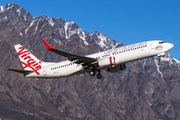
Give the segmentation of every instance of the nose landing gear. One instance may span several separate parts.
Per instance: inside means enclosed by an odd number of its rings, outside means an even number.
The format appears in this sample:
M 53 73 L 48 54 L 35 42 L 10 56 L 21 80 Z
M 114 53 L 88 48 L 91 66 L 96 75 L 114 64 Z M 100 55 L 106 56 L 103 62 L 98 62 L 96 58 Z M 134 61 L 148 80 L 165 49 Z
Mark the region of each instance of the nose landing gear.
M 164 52 L 162 53 L 157 55 L 157 61 L 160 62 L 161 60 L 160 56 L 161 57 L 162 57 L 167 53 Z
M 159 63 L 161 61 L 160 57 L 158 57 L 157 60 Z

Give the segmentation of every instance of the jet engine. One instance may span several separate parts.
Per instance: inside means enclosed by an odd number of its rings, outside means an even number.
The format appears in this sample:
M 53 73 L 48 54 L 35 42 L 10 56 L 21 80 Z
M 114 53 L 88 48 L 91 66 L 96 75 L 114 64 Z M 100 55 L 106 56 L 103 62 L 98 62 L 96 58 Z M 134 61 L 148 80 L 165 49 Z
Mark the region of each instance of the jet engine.
M 108 71 L 112 73 L 119 72 L 117 71 L 122 71 L 126 69 L 126 65 L 125 64 L 122 64 L 118 65 L 114 66 L 116 67 L 108 68 L 107 72 Z
M 115 63 L 115 57 L 106 57 L 108 58 L 100 59 L 98 62 L 98 64 L 100 68 L 109 67 L 114 65 Z

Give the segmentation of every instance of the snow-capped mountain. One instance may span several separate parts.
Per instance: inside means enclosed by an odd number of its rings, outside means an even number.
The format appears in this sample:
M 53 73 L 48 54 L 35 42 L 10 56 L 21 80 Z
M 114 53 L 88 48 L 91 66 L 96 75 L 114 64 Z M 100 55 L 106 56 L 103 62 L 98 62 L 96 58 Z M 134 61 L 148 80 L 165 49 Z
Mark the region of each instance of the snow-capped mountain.
M 93 41 L 103 49 L 108 49 L 113 48 L 119 45 L 120 46 L 122 46 L 122 44 L 121 42 L 119 43 L 116 42 L 111 40 L 110 38 L 105 35 L 104 35 L 101 33 L 95 32 L 91 34 L 87 33 L 83 31 L 82 30 L 82 29 L 78 27 L 78 25 L 74 22 L 73 21 L 67 22 L 61 18 L 50 18 L 46 16 L 41 16 L 36 18 L 31 22 L 34 22 L 36 20 L 48 21 L 48 22 L 54 29 L 53 31 L 60 36 L 65 38 L 66 40 L 71 41 L 75 36 L 78 37 L 79 37 L 79 42 L 82 44 L 79 46 L 83 46 L 87 45 L 92 44 L 92 40 Z
M 6 68 L 13 68 L 22 69 L 22 67 L 15 50 L 13 46 L 16 44 L 21 44 L 37 57 L 44 61 L 60 61 L 65 60 L 65 58 L 48 51 L 42 43 L 41 39 L 44 39 L 54 47 L 62 50 L 76 54 L 85 55 L 112 48 L 119 47 L 123 45 L 121 42 L 116 42 L 102 33 L 95 32 L 90 34 L 83 31 L 75 22 L 71 21 L 67 22 L 61 18 L 51 18 L 44 15 L 34 18 L 22 8 L 15 4 L 10 4 L 0 7 L 0 55 L 1 59 L 0 64 L 1 65 L 0 72 L 0 119 L 29 119 L 37 120 L 41 119 L 72 120 L 77 119 L 92 120 L 139 120 L 143 119 L 160 120 L 180 120 L 180 106 L 180 62 L 175 59 L 167 53 L 166 55 L 162 57 L 160 62 L 153 58 L 144 59 L 126 64 L 126 70 L 112 74 L 105 71 L 101 71 L 103 77 L 100 81 L 88 74 L 79 75 L 71 77 L 51 80 L 47 79 L 38 80 L 25 78 L 19 74 L 7 71 Z
M 47 30 L 48 29 L 50 29 L 52 33 L 57 34 L 62 38 L 63 36 L 66 40 L 70 41 L 76 37 L 80 38 L 79 39 L 79 46 L 85 46 L 90 44 L 89 42 L 95 41 L 95 44 L 99 45 L 102 49 L 109 49 L 121 44 L 111 40 L 110 38 L 100 33 L 95 32 L 90 35 L 82 30 L 82 29 L 78 27 L 78 26 L 75 22 L 71 21 L 67 22 L 63 19 L 61 18 L 50 18 L 44 15 L 38 17 L 32 18 L 33 17 L 22 8 L 15 4 L 7 4 L 9 5 L 1 6 L 0 9 L 0 20 L 10 20 L 16 27 L 20 34 L 21 35 L 25 36 L 29 36 L 29 34 L 34 35 L 36 34 L 37 30 L 39 27 L 43 22 L 47 22 L 48 24 Z M 29 29 L 31 32 L 32 33 L 28 32 Z M 59 41 L 60 44 L 60 40 L 55 40 L 58 41 Z
M 101 48 L 105 49 L 114 48 L 122 46 L 122 43 L 119 43 L 112 40 L 108 37 L 107 36 L 102 34 L 102 33 L 95 32 L 91 34 L 90 35 L 91 39 L 95 39 L 96 44 L 98 44 Z
M 161 61 L 166 62 L 167 62 L 171 65 L 178 66 L 180 70 L 180 61 L 179 61 L 171 56 L 169 53 L 166 53 L 162 58 L 161 56 Z

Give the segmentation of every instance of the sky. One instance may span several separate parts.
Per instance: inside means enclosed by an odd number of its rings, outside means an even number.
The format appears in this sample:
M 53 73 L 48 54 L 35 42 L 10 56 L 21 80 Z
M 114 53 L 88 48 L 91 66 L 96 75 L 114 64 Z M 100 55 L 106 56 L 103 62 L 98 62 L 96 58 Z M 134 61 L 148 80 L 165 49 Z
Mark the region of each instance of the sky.
M 7 5 L 5 4 L 15 3 L 26 10 L 26 12 L 30 12 L 33 17 L 36 17 L 41 15 L 45 15 L 52 18 L 58 18 L 60 17 L 67 21 L 74 21 L 82 30 L 87 32 L 91 34 L 96 31 L 105 35 L 118 42 L 123 42 L 124 45 L 127 45 L 145 41 L 154 40 L 163 40 L 170 43 L 174 44 L 174 47 L 168 52 L 176 59 L 180 61 L 180 4 L 180 0 L 0 0 L 0 6 Z

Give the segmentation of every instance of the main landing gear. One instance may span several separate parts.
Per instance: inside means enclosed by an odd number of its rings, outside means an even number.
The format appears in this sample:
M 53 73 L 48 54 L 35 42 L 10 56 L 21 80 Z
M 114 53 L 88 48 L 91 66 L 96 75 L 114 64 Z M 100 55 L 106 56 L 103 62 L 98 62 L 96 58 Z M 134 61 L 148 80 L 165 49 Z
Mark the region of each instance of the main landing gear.
M 95 76 L 99 79 L 103 78 L 102 77 L 102 74 L 101 76 L 100 71 L 97 72 L 99 73 Z
M 102 74 L 101 76 L 100 71 L 98 71 L 98 74 L 96 76 L 99 80 L 100 79 L 102 78 Z M 88 73 L 92 76 L 95 76 L 96 73 L 95 71 L 91 71 Z
M 92 76 L 95 76 L 96 72 L 92 71 L 91 71 L 88 73 Z

